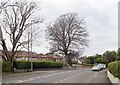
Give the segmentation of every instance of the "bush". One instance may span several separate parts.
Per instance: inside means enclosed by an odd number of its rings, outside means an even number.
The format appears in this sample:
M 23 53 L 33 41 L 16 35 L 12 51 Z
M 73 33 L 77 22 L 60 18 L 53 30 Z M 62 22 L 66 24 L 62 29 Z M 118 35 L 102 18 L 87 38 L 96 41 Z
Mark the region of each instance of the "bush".
M 120 61 L 114 61 L 116 62 L 112 62 L 108 64 L 108 69 L 110 73 L 114 75 L 114 76 L 119 78 L 120 80 Z
M 6 61 L 3 61 L 2 64 L 2 71 L 5 72 L 10 72 L 11 70 L 11 66 L 10 62 Z
M 30 68 L 30 64 L 31 66 L 30 62 L 26 61 L 15 61 L 14 63 L 14 67 L 17 69 L 26 69 Z
M 51 61 L 33 61 L 33 69 L 46 68 L 59 68 L 63 67 L 63 64 L 59 62 Z M 14 63 L 14 67 L 17 69 L 26 69 L 30 68 L 31 62 L 23 61 L 15 61 Z
M 94 66 L 94 64 L 88 64 L 84 63 L 84 64 L 81 65 L 83 66 Z
M 63 67 L 63 64 L 59 62 L 51 61 L 36 61 L 38 62 L 33 62 L 33 67 L 36 68 L 58 68 Z
M 85 62 L 87 64 L 91 64 L 91 60 L 89 59 L 85 59 L 84 63 Z
M 95 62 L 96 63 L 104 63 L 105 65 L 105 62 L 103 58 L 97 58 Z

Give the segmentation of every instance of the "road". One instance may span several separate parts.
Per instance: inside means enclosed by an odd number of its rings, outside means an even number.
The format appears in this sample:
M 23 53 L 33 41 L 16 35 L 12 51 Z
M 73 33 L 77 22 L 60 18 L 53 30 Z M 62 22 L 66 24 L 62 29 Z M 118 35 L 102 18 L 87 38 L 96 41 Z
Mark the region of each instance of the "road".
M 80 69 L 72 70 L 61 70 L 53 71 L 49 71 L 38 73 L 31 74 L 29 75 L 24 75 L 13 77 L 8 77 L 10 78 L 3 77 L 3 83 L 109 83 L 109 85 L 112 85 L 110 81 L 107 76 L 106 71 L 107 70 L 97 71 L 91 71 L 91 68 L 78 68 Z

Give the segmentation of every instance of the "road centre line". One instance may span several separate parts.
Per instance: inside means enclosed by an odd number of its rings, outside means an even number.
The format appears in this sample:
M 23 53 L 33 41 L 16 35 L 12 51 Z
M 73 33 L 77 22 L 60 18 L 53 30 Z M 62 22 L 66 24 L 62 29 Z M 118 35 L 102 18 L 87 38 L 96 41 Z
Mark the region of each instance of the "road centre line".
M 35 78 L 29 78 L 25 80 L 19 80 L 16 82 L 14 83 L 20 83 L 28 81 L 35 80 L 41 78 L 45 78 L 56 75 L 63 74 L 67 72 L 61 72 L 59 73 L 55 73 L 44 76 Z M 73 71 L 67 71 L 68 73 Z
M 66 71 L 57 73 L 49 74 L 45 76 L 39 76 L 36 78 L 26 78 L 26 81 L 25 79 L 23 80 L 16 80 L 12 82 L 13 84 L 13 82 L 20 83 L 24 82 L 29 81 L 35 80 L 41 78 L 46 78 L 56 75 L 65 74 L 63 73 L 67 74 L 65 73 L 75 72 L 77 70 L 74 70 L 70 71 Z M 69 79 L 73 77 L 72 75 L 71 77 L 67 77 L 67 79 Z M 83 70 L 82 73 L 84 72 Z M 73 75 L 76 76 L 78 75 Z M 61 81 L 63 81 L 62 79 Z M 86 72 L 86 71 L 85 70 L 85 72 Z M 66 79 L 65 78 L 65 80 L 66 80 Z M 10 80 L 10 82 L 11 82 L 11 81 Z M 16 82 L 16 81 L 17 81 L 18 82 Z
M 63 81 L 67 80 L 71 78 L 76 77 L 82 74 L 83 73 L 88 72 L 86 71 L 84 72 L 83 72 L 77 75 L 73 75 L 71 76 L 58 81 L 59 83 Z

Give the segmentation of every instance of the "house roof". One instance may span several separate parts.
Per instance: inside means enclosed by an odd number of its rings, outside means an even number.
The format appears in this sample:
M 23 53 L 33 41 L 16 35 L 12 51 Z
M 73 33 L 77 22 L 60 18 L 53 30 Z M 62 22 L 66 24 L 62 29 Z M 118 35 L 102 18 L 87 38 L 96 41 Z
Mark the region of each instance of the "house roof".
M 28 57 L 28 52 L 26 51 L 19 51 L 16 53 L 16 57 Z M 38 57 L 38 54 L 34 52 L 30 52 L 29 55 L 33 57 Z
M 40 53 L 41 54 L 38 54 L 34 52 L 30 52 L 30 55 L 32 55 L 32 58 L 51 58 L 58 59 L 62 59 L 64 58 L 57 55 L 54 55 L 50 53 L 48 53 L 44 55 Z M 24 57 L 28 57 L 28 52 L 26 51 L 19 51 L 16 53 L 16 57 L 19 58 Z

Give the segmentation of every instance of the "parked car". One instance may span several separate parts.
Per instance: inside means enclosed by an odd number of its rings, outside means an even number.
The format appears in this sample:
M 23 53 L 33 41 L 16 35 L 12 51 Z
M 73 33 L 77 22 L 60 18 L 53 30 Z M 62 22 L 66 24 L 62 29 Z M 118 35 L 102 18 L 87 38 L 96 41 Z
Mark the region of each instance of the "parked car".
M 99 65 L 101 70 L 105 69 L 104 68 L 104 65 L 102 64 L 97 64 Z
M 99 64 L 97 65 L 96 65 L 92 67 L 92 71 L 100 71 L 101 70 L 101 66 Z
M 106 65 L 104 64 L 97 64 L 100 65 L 102 70 L 106 68 Z
M 92 69 L 92 71 L 98 71 L 102 70 L 106 68 L 106 65 L 104 64 L 99 64 L 95 65 Z
M 106 65 L 104 63 L 103 65 L 103 69 L 106 69 Z

